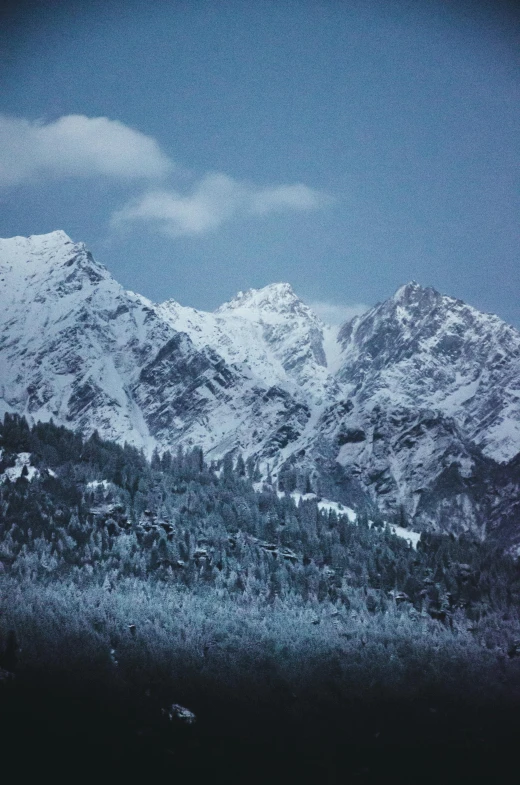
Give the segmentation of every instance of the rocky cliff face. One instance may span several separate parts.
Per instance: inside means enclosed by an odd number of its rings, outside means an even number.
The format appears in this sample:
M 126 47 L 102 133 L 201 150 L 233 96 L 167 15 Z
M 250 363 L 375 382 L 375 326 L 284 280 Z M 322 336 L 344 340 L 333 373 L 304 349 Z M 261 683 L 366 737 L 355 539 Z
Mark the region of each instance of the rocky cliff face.
M 177 444 L 201 445 L 211 459 L 234 449 L 258 459 L 261 469 L 276 477 L 292 466 L 308 472 L 315 489 L 343 501 L 377 506 L 386 516 L 415 527 L 457 531 L 469 529 L 483 536 L 491 530 L 513 534 L 520 495 L 520 406 L 520 333 L 495 316 L 480 313 L 464 303 L 412 282 L 400 289 L 390 299 L 344 325 L 339 331 L 324 325 L 285 283 L 243 293 L 211 314 L 168 301 L 158 306 L 134 293 L 125 291 L 81 244 L 74 243 L 61 231 L 47 235 L 0 240 L 0 408 L 25 414 L 30 420 L 51 419 L 87 433 L 97 429 L 102 436 L 144 447 L 175 448 Z

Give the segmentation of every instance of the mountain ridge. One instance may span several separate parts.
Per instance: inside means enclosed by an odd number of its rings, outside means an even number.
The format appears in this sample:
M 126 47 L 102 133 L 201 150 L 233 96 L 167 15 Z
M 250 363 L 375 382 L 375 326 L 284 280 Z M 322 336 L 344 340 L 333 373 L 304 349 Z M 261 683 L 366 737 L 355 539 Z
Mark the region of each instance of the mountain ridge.
M 493 518 L 494 465 L 502 465 L 506 475 L 520 451 L 520 333 L 494 315 L 484 314 L 458 300 L 412 281 L 399 288 L 392 297 L 335 329 L 324 324 L 285 282 L 243 292 L 211 313 L 189 308 L 171 300 L 158 304 L 122 288 L 82 243 L 73 243 L 63 231 L 0 241 L 0 411 L 24 414 L 30 421 L 54 419 L 87 435 L 97 429 L 103 437 L 131 443 L 148 451 L 170 449 L 172 445 L 201 446 L 211 459 L 219 459 L 232 450 L 256 461 L 260 472 L 274 480 L 300 473 L 315 492 L 346 503 L 350 494 L 389 517 L 420 528 L 461 531 L 468 528 L 482 537 L 489 528 L 511 526 L 514 516 L 500 492 L 500 516 Z M 519 480 L 512 472 L 508 493 L 514 498 Z

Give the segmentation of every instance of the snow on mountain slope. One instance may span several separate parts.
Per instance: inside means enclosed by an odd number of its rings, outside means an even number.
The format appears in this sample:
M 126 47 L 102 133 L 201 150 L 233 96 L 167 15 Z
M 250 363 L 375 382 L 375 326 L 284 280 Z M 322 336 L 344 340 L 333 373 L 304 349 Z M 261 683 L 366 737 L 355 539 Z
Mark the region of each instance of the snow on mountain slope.
M 149 433 L 141 413 L 128 395 L 127 383 L 131 380 L 135 368 L 155 345 L 166 339 L 166 331 L 161 323 L 151 323 L 152 307 L 145 299 L 123 290 L 102 266 L 96 263 L 83 244 L 74 244 L 62 231 L 46 235 L 0 241 L 0 306 L 2 313 L 0 332 L 0 370 L 2 381 L 1 394 L 3 409 L 24 412 L 33 420 L 54 418 L 86 431 L 96 428 L 108 438 L 119 438 L 126 432 L 130 441 L 145 446 L 149 440 Z
M 360 411 L 368 412 L 376 405 L 388 407 L 403 406 L 411 408 L 436 410 L 456 421 L 466 438 L 480 446 L 485 454 L 499 461 L 509 461 L 520 449 L 520 333 L 493 315 L 481 313 L 462 302 L 412 282 L 398 290 L 393 297 L 345 325 L 340 332 L 339 339 L 342 345 L 342 366 L 337 375 Z
M 329 452 L 346 473 L 363 487 L 380 511 L 394 520 L 405 520 L 420 528 L 444 528 L 455 531 L 470 529 L 479 533 L 484 525 L 480 509 L 475 506 L 474 487 L 484 467 L 484 473 L 493 462 L 481 454 L 480 450 L 467 439 L 455 421 L 434 410 L 377 405 L 367 412 L 358 412 L 349 400 L 350 406 L 335 405 L 329 408 L 320 419 L 317 428 L 321 434 L 322 443 L 310 446 L 311 461 Z M 433 487 L 437 489 L 436 495 L 430 494 Z
M 1 409 L 26 414 L 31 421 L 54 419 L 86 434 L 97 429 L 103 437 L 133 443 L 150 451 L 156 443 L 165 448 L 180 440 L 187 444 L 198 444 L 219 454 L 243 442 L 249 448 L 257 419 L 264 442 L 275 437 L 279 427 L 291 420 L 292 402 L 282 390 L 272 389 L 264 408 L 259 404 L 270 389 L 261 385 L 252 373 L 244 374 L 226 366 L 225 361 L 207 346 L 198 351 L 188 336 L 178 334 L 147 299 L 123 289 L 102 266 L 96 263 L 83 244 L 74 244 L 62 231 L 46 235 L 0 241 L 0 341 Z
M 25 414 L 30 421 L 51 419 L 87 434 L 97 429 L 103 437 L 151 449 L 198 445 L 213 459 L 235 449 L 259 459 L 261 469 L 275 480 L 285 472 L 306 472 L 312 491 L 342 505 L 377 507 L 395 523 L 406 521 L 416 529 L 471 530 L 482 537 L 488 526 L 514 526 L 520 487 L 520 464 L 512 458 L 520 452 L 520 333 L 497 318 L 414 283 L 401 287 L 392 298 L 337 329 L 325 326 L 285 283 L 241 293 L 211 314 L 185 307 L 171 300 L 158 305 L 122 288 L 80 243 L 74 243 L 61 231 L 47 235 L 0 240 L 0 410 Z
M 184 307 L 171 300 L 157 306 L 158 313 L 176 329 L 188 333 L 198 349 L 210 345 L 229 363 L 248 366 L 266 384 L 279 384 L 298 398 L 308 399 L 318 404 L 338 394 L 339 388 L 328 366 L 324 345 L 332 346 L 331 329 L 326 327 L 310 309 L 295 294 L 289 284 L 271 284 L 259 290 L 252 289 L 245 293 L 240 292 L 233 300 L 219 307 L 214 314 Z

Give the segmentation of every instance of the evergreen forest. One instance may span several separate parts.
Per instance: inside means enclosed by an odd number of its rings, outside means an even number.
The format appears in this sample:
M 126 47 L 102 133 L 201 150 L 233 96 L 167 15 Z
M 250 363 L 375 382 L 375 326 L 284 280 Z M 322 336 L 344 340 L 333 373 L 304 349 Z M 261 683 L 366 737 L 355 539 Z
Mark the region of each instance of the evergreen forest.
M 419 749 L 435 770 L 448 766 L 445 749 L 459 750 L 453 781 L 461 782 L 497 761 L 481 749 L 498 750 L 509 739 L 520 696 L 520 565 L 496 545 L 470 536 L 423 533 L 415 549 L 377 516 L 360 509 L 354 522 L 339 509 L 320 510 L 316 496 L 308 495 L 309 477 L 291 474 L 275 484 L 260 477 L 255 462 L 232 452 L 219 462 L 208 461 L 199 448 L 154 453 L 150 461 L 136 448 L 104 441 L 95 433 L 88 439 L 50 422 L 29 426 L 23 417 L 7 414 L 0 426 L 0 695 L 5 747 L 34 749 L 40 760 L 56 761 L 65 745 L 70 765 L 81 758 L 98 766 L 101 753 L 110 755 L 115 771 L 160 770 L 178 781 L 203 775 L 213 782 L 361 782 L 396 767 L 403 781 L 420 781 L 408 750 Z

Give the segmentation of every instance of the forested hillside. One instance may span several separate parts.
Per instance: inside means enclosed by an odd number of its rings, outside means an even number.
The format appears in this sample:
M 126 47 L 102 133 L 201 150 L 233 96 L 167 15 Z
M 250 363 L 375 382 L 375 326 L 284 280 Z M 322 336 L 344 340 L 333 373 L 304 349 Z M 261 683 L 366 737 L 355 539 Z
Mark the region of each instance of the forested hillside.
M 317 499 L 305 499 L 258 481 L 254 463 L 230 454 L 217 465 L 207 465 L 201 450 L 155 453 L 150 463 L 135 447 L 115 445 L 94 435 L 87 440 L 50 422 L 29 427 L 22 417 L 7 414 L 0 429 L 0 647 L 4 692 L 13 681 L 73 692 L 95 690 L 132 705 L 138 734 L 145 715 L 152 729 L 165 718 L 161 711 L 174 701 L 194 711 L 200 722 L 225 705 L 230 725 L 247 712 L 272 711 L 294 723 L 323 723 L 351 701 L 425 701 L 429 708 L 456 701 L 473 705 L 510 704 L 520 695 L 520 567 L 493 545 L 464 536 L 423 534 L 415 548 L 380 522 L 319 509 Z M 305 491 L 305 477 L 292 478 L 286 487 Z

